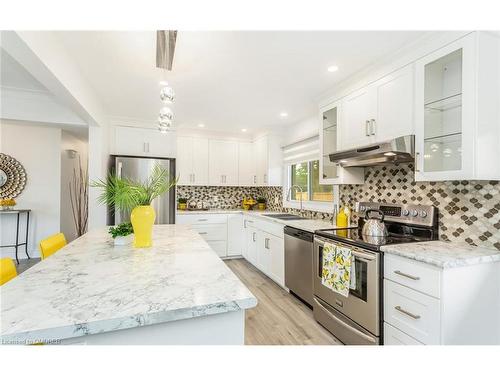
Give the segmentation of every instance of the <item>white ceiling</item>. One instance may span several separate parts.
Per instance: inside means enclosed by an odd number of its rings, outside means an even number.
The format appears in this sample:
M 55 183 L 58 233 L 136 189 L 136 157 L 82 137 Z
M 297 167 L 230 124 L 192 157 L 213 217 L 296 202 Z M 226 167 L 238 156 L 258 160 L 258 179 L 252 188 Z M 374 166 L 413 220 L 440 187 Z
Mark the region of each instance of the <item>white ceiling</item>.
M 269 31 L 197 32 L 179 31 L 172 72 L 167 72 L 166 78 L 176 92 L 174 110 L 176 126 L 190 128 L 204 122 L 207 130 L 238 132 L 245 127 L 251 132 L 287 124 L 292 124 L 316 112 L 317 106 L 315 99 L 341 81 L 378 60 L 422 36 L 425 32 L 413 31 L 339 31 L 317 32 L 291 31 L 273 32 Z M 159 82 L 162 78 L 162 71 L 155 67 L 155 31 L 62 31 L 56 33 L 96 92 L 109 116 L 125 117 L 149 121 L 154 126 L 161 104 L 159 100 Z M 340 69 L 333 74 L 326 71 L 329 65 L 337 65 Z M 279 115 L 283 110 L 290 115 L 283 120 Z

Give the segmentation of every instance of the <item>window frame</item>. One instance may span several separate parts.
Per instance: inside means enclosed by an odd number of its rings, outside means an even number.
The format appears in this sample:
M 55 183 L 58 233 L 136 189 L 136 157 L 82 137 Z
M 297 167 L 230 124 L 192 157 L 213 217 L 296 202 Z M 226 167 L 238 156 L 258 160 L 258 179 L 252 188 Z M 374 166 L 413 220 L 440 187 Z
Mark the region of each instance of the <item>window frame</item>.
M 283 194 L 283 208 L 300 209 L 300 200 L 286 200 L 291 185 L 292 173 L 291 175 L 292 165 L 300 163 L 307 163 L 308 175 L 308 196 L 310 199 L 312 192 L 312 184 L 310 170 L 310 163 L 320 159 L 316 158 L 308 158 L 310 159 L 301 160 L 284 166 L 284 176 L 286 176 L 285 182 L 283 186 L 284 189 Z M 335 203 L 338 207 L 339 201 L 339 190 L 338 185 L 333 185 L 333 201 L 329 202 L 327 201 L 313 201 L 311 200 L 303 201 L 303 209 L 325 213 L 332 213 Z

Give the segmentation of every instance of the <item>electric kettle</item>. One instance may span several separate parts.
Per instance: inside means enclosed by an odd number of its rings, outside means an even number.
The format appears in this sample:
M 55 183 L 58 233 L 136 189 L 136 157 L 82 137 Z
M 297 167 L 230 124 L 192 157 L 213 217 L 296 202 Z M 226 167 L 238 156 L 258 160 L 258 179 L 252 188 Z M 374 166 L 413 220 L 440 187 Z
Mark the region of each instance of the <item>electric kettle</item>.
M 384 237 L 388 235 L 387 229 L 383 221 L 384 219 L 384 214 L 381 210 L 373 209 L 368 209 L 365 214 L 365 222 L 362 229 L 362 236 L 380 237 Z M 370 213 L 375 212 L 380 214 L 380 218 L 376 217 L 370 217 Z

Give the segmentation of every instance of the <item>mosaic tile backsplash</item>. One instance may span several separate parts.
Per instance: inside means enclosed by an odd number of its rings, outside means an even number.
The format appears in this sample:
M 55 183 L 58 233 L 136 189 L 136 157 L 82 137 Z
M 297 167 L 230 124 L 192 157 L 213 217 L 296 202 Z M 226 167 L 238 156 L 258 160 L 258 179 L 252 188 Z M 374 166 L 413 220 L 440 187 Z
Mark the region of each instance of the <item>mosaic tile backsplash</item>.
M 500 181 L 457 181 L 435 182 L 414 182 L 413 166 L 410 164 L 397 166 L 384 166 L 365 168 L 365 185 L 340 185 L 340 204 L 348 203 L 351 207 L 358 201 L 370 201 L 392 203 L 412 203 L 428 205 L 435 205 L 439 210 L 440 236 L 442 240 L 466 243 L 500 250 Z M 282 187 L 208 187 L 178 186 L 177 191 L 177 196 L 209 201 L 212 208 L 235 209 L 241 206 L 241 199 L 245 196 L 257 197 L 262 196 L 266 198 L 268 209 L 278 211 L 284 211 L 302 214 L 296 210 L 290 209 L 284 209 L 282 203 L 283 191 Z M 307 217 L 328 220 L 332 219 L 331 214 L 312 211 L 304 211 L 303 215 Z

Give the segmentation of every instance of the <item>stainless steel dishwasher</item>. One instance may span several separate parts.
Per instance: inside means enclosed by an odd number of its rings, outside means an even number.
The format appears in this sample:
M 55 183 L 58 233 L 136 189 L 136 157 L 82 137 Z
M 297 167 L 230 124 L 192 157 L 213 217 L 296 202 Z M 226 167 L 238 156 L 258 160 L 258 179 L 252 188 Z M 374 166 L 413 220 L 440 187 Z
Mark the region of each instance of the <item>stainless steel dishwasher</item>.
M 313 233 L 286 226 L 284 229 L 285 253 L 285 284 L 288 289 L 302 300 L 311 306 L 313 305 Z

